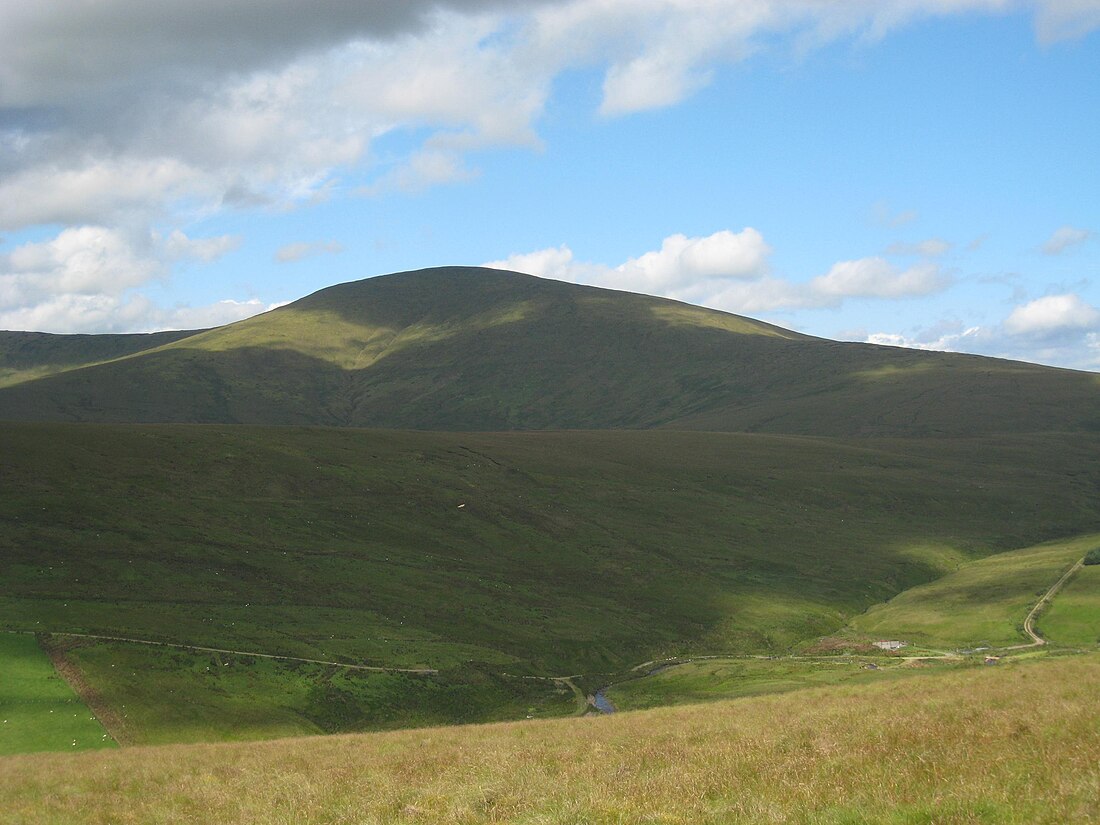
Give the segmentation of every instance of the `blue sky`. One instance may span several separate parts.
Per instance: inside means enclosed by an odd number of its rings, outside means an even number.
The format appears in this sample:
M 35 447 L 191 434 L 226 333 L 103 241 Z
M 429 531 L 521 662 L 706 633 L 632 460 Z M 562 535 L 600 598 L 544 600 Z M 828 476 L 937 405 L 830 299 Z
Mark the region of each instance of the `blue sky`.
M 185 5 L 106 0 L 77 7 L 55 0 L 28 5 L 0 0 L 0 328 L 71 332 L 116 332 L 203 326 L 236 320 L 334 283 L 429 265 L 489 264 L 572 281 L 663 295 L 761 318 L 824 337 L 981 353 L 1100 371 L 1100 0 L 629 0 L 389 2 L 350 5 L 339 0 L 201 0 Z

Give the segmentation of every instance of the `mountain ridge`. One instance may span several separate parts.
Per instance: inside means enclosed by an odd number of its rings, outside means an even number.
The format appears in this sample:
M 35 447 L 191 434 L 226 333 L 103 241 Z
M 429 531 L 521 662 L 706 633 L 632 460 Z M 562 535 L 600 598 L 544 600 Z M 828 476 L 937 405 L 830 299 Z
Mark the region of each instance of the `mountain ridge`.
M 1100 429 L 1100 377 L 1093 374 L 982 357 L 838 342 L 815 338 L 752 319 L 661 298 L 565 283 L 513 272 L 473 267 L 436 267 L 334 285 L 267 313 L 226 326 L 177 335 L 110 359 L 0 387 L 0 419 L 134 423 L 210 423 L 299 424 L 439 430 L 634 429 L 662 428 L 776 432 L 813 435 L 960 435 Z

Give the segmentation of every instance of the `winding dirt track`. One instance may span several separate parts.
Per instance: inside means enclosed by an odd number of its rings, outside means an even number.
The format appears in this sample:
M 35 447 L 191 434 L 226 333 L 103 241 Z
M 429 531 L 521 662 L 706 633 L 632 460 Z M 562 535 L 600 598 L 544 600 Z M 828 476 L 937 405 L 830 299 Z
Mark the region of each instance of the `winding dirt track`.
M 1025 632 L 1032 640 L 1031 644 L 1021 645 L 1003 649 L 1020 649 L 1045 645 L 1048 642 L 1036 633 L 1034 623 L 1039 613 L 1073 576 L 1083 567 L 1084 559 L 1082 558 L 1075 564 L 1044 594 L 1027 615 L 1023 628 Z

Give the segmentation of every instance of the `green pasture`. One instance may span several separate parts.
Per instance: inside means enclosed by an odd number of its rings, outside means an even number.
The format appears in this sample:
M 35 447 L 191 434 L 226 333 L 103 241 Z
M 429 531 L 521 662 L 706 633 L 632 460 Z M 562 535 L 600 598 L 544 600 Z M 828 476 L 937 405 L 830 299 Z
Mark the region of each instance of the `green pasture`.
M 1088 647 L 1100 644 L 1100 565 L 1088 565 L 1081 568 L 1059 593 L 1050 606 L 1039 617 L 1037 623 L 1040 631 L 1047 640 L 1053 644 Z
M 967 563 L 943 578 L 907 591 L 853 619 L 850 627 L 855 633 L 869 637 L 897 639 L 925 645 L 950 647 L 1005 646 L 1030 642 L 1023 632 L 1023 622 L 1030 609 L 1067 569 L 1084 556 L 1100 537 L 1094 534 L 1068 540 L 1049 542 Z M 1039 617 L 1037 627 L 1052 641 L 1061 641 L 1048 625 L 1048 616 L 1053 612 L 1056 627 L 1061 631 L 1072 614 L 1086 623 L 1090 620 L 1076 607 L 1059 607 L 1069 590 L 1055 597 L 1054 609 Z
M 114 721 L 125 744 L 251 740 L 324 733 L 362 731 L 567 715 L 574 711 L 573 691 L 549 682 L 514 678 L 475 668 L 454 669 L 433 675 L 357 671 L 339 667 L 253 657 L 161 648 L 144 645 L 59 639 L 69 660 L 79 667 L 88 682 L 117 714 Z
M 0 633 L 0 755 L 40 751 L 75 751 L 114 747 L 115 743 L 87 707 L 56 672 L 49 659 L 31 635 Z

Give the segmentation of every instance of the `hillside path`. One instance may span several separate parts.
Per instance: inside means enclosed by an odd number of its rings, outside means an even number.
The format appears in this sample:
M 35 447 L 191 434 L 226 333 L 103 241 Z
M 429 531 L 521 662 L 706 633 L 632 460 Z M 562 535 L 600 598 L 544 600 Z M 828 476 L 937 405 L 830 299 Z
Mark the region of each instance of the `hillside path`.
M 51 632 L 39 631 L 45 635 L 131 643 L 185 650 L 227 654 L 286 661 L 316 664 L 339 667 L 347 669 L 373 672 L 406 673 L 425 675 L 437 674 L 438 670 L 430 668 L 406 668 L 360 665 L 341 662 L 256 652 L 159 641 L 107 635 L 66 632 Z M 13 633 L 35 633 L 35 631 L 7 631 Z
M 1039 613 L 1064 586 L 1084 565 L 1084 557 L 1076 562 L 1066 573 L 1055 582 L 1033 607 L 1026 617 L 1024 624 L 1024 631 L 1033 640 L 1030 644 L 1014 646 L 1006 649 L 1020 649 L 1045 645 L 1047 641 L 1036 633 L 1034 623 Z

